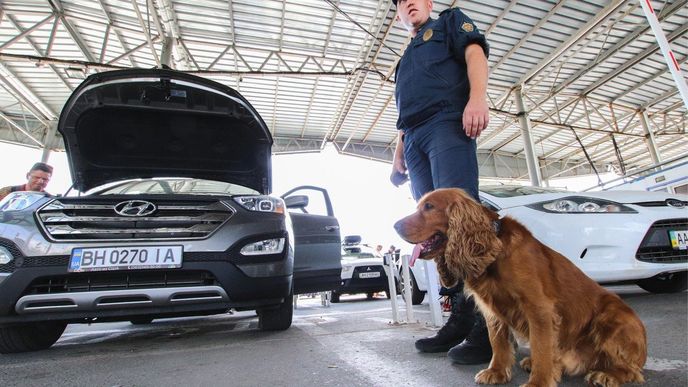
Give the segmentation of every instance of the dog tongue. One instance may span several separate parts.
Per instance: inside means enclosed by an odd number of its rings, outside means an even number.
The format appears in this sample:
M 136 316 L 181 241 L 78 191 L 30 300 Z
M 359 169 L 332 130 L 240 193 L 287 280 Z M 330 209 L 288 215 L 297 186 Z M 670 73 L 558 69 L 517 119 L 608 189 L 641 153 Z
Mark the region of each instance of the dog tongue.
M 416 260 L 420 255 L 422 249 L 422 245 L 420 243 L 415 245 L 409 262 L 409 266 L 413 267 L 414 263 Z

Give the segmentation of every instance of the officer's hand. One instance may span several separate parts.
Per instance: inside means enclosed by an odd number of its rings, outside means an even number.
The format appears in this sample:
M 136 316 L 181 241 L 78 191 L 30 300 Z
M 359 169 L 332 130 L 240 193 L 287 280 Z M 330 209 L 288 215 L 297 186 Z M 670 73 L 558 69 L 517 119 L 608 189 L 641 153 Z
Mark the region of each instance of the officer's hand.
M 489 107 L 485 99 L 470 98 L 464 110 L 463 117 L 463 127 L 467 136 L 471 138 L 475 138 L 479 136 L 482 131 L 488 126 L 489 120 Z
M 403 157 L 393 159 L 393 165 L 392 172 L 390 176 L 390 180 L 394 186 L 398 186 L 404 183 L 408 180 L 408 176 L 406 172 L 407 169 L 404 161 Z
M 403 158 L 399 157 L 400 158 L 395 158 L 393 161 L 393 170 L 392 172 L 402 173 L 402 174 L 406 173 L 407 168 L 406 167 L 405 162 Z

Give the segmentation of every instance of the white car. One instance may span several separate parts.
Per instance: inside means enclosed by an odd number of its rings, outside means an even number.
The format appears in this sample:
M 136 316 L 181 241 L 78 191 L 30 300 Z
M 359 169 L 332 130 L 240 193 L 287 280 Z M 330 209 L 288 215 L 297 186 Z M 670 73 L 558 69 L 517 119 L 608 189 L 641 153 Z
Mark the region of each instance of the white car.
M 383 263 L 383 258 L 375 255 L 373 248 L 360 243 L 360 237 L 354 238 L 347 236 L 342 247 L 342 253 L 341 266 L 342 266 L 340 286 L 331 291 L 331 302 L 335 303 L 339 302 L 341 294 L 358 294 L 365 293 L 368 299 L 372 299 L 375 293 L 382 292 L 386 293 L 387 298 L 390 298 L 388 279 Z M 351 240 L 355 242 L 346 243 Z
M 684 291 L 687 287 L 688 263 L 688 195 L 659 192 L 629 191 L 609 191 L 577 193 L 538 187 L 497 185 L 480 187 L 480 196 L 483 204 L 502 215 L 509 215 L 522 223 L 543 243 L 567 257 L 591 278 L 601 284 L 624 283 L 635 283 L 645 290 L 656 293 L 666 293 Z

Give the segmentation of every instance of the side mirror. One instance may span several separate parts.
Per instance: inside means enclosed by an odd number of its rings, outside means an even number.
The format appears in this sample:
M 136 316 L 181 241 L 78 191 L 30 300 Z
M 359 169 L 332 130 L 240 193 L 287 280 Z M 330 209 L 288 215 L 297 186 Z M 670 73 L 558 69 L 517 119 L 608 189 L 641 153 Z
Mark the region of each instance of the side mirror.
M 300 208 L 302 209 L 309 205 L 309 199 L 307 195 L 293 195 L 295 196 L 291 196 L 284 198 L 285 203 L 287 208 Z

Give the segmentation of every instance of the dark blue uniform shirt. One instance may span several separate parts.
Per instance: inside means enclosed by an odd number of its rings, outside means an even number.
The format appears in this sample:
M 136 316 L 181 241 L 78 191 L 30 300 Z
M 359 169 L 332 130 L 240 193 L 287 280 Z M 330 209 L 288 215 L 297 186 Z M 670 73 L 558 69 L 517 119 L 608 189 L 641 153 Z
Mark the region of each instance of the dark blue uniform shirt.
M 489 46 L 484 36 L 479 31 L 471 19 L 457 8 L 451 8 L 442 12 L 437 20 L 430 19 L 418 32 L 406 49 L 396 71 L 396 100 L 399 117 L 396 127 L 401 130 L 411 129 L 423 123 L 436 114 L 447 115 L 448 119 L 461 117 L 469 96 L 469 85 L 465 57 L 465 48 L 473 42 L 482 46 L 487 57 L 489 53 Z

